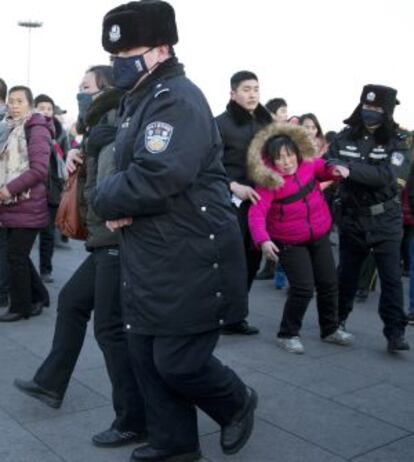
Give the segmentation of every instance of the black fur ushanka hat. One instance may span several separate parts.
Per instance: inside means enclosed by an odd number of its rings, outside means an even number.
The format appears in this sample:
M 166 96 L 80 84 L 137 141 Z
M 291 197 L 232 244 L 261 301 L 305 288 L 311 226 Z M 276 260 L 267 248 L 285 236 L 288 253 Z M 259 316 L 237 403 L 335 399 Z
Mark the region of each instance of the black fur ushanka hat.
M 105 16 L 103 20 L 102 41 L 103 48 L 110 53 L 116 53 L 120 51 L 142 46 L 175 45 L 178 41 L 178 34 L 175 19 L 175 13 L 173 7 L 167 2 L 160 0 L 142 0 L 127 3 L 119 6 L 109 11 Z

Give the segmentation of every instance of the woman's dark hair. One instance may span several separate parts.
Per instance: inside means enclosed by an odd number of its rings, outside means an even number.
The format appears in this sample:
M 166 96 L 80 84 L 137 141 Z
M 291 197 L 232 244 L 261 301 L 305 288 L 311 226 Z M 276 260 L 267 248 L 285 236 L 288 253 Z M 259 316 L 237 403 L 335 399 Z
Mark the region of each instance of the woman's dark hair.
M 88 73 L 90 72 L 94 74 L 95 78 L 96 84 L 99 90 L 103 90 L 109 87 L 113 87 L 114 85 L 113 71 L 112 66 L 106 65 L 99 65 L 95 66 L 91 66 L 86 72 Z
M 6 101 L 7 95 L 7 85 L 5 81 L 1 78 L 0 79 L 0 100 L 2 101 Z
M 265 104 L 266 109 L 272 113 L 275 115 L 280 107 L 287 107 L 287 103 L 285 99 L 281 98 L 274 98 L 270 100 Z
M 303 125 L 305 120 L 308 119 L 312 120 L 315 125 L 317 129 L 317 134 L 315 135 L 319 138 L 324 138 L 324 135 L 320 124 L 315 114 L 311 113 L 307 113 L 300 116 L 299 120 L 299 124 L 302 125 Z
M 296 156 L 299 163 L 303 159 L 296 144 L 289 137 L 281 135 L 283 136 L 275 136 L 268 139 L 264 146 L 263 151 L 263 156 L 264 160 L 270 161 L 272 163 L 275 161 L 280 159 L 280 153 L 282 148 L 285 147 L 288 151 L 293 152 Z
M 11 87 L 8 92 L 8 96 L 15 92 L 20 91 L 24 92 L 28 102 L 31 107 L 33 107 L 34 101 L 33 95 L 31 90 L 29 87 L 21 85 Z

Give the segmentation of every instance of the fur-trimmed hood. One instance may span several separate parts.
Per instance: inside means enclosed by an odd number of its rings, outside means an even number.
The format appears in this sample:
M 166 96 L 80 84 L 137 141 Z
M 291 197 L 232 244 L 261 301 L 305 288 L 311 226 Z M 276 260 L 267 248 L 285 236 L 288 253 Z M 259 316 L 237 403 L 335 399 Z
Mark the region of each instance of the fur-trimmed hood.
M 304 127 L 288 124 L 280 124 L 272 123 L 257 133 L 253 139 L 249 147 L 247 161 L 247 166 L 249 178 L 257 185 L 270 189 L 278 189 L 284 185 L 284 180 L 282 175 L 272 166 L 266 163 L 263 157 L 262 153 L 264 146 L 269 139 L 278 136 L 285 136 L 291 139 L 298 149 L 301 154 L 303 161 L 308 161 L 314 158 L 316 154 L 314 146 Z

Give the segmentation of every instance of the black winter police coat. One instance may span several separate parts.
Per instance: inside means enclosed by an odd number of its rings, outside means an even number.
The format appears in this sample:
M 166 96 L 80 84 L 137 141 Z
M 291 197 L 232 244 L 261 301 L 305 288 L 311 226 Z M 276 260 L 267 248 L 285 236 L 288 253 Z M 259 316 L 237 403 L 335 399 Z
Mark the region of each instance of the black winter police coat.
M 350 174 L 348 178 L 340 184 L 340 199 L 342 214 L 340 222 L 340 228 L 342 232 L 365 233 L 367 239 L 375 241 L 379 239 L 388 238 L 400 239 L 402 230 L 402 213 L 399 198 L 399 185 L 404 186 L 408 175 L 410 160 L 410 147 L 407 141 L 407 132 L 398 129 L 386 144 L 379 144 L 371 133 L 365 132 L 362 136 L 355 138 L 350 127 L 341 132 L 331 144 L 326 156 L 331 162 L 349 166 Z
M 222 148 L 219 132 L 206 100 L 200 90 L 186 78 L 182 67 L 174 57 L 160 66 L 126 97 L 121 108 L 121 119 L 115 145 L 119 172 L 102 182 L 98 187 L 94 203 L 96 211 L 107 220 L 133 216 L 133 225 L 122 228 L 121 239 L 122 295 L 126 330 L 144 335 L 186 335 L 217 329 L 222 324 L 240 322 L 247 314 L 247 280 L 243 249 L 238 222 L 231 205 L 225 172 L 221 162 Z

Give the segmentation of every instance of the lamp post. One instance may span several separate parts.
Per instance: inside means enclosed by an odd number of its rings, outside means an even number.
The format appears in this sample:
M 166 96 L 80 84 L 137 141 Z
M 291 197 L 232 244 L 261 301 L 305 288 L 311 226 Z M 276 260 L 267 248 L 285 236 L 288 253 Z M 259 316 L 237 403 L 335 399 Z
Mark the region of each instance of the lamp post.
M 43 23 L 38 21 L 18 21 L 18 26 L 27 28 L 28 30 L 28 46 L 27 77 L 27 86 L 30 87 L 30 78 L 31 56 L 31 33 L 32 29 L 42 27 Z

